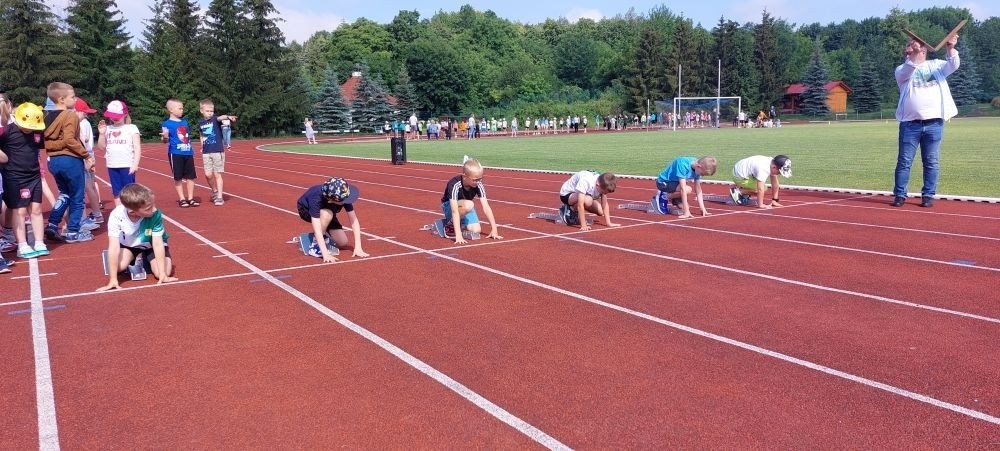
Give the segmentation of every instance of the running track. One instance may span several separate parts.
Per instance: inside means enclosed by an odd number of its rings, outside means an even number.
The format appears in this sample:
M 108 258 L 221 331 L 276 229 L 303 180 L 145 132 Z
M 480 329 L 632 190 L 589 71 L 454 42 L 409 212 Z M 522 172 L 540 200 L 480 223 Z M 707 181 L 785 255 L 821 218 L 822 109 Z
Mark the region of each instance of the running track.
M 886 198 L 791 191 L 781 196 L 788 207 L 764 212 L 710 203 L 711 216 L 686 220 L 615 209 L 620 228 L 597 227 L 588 233 L 526 216 L 555 208 L 562 175 L 487 170 L 485 181 L 505 240 L 478 240 L 462 247 L 417 229 L 436 218 L 442 186 L 458 167 L 266 153 L 242 141 L 227 155 L 226 206 L 178 209 L 167 164 L 157 150 L 146 151 L 139 181 L 152 187 L 166 216 L 179 283 L 123 282 L 123 291 L 92 293 L 105 282 L 98 256 L 107 239 L 102 228 L 93 243 L 54 246 L 52 255 L 34 262 L 20 261 L 2 283 L 1 314 L 0 449 L 123 448 L 777 448 L 996 448 L 1000 441 L 1000 206 L 940 201 L 933 210 L 888 207 Z M 307 228 L 294 212 L 297 195 L 331 175 L 342 175 L 361 187 L 360 215 L 369 259 L 355 259 L 343 251 L 338 264 L 320 264 L 285 241 Z M 648 181 L 623 180 L 611 203 L 646 200 L 652 194 Z M 206 200 L 208 191 L 199 180 L 198 194 Z

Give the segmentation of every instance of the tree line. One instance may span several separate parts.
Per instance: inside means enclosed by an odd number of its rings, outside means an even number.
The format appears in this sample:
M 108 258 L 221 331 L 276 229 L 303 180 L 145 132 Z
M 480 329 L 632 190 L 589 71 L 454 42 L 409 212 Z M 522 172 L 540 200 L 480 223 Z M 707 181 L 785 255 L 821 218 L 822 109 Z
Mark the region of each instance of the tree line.
M 71 0 L 63 22 L 39 0 L 0 0 L 0 82 L 14 101 L 43 101 L 45 85 L 57 80 L 74 84 L 79 94 L 99 109 L 112 99 L 125 100 L 144 135 L 157 134 L 168 97 L 182 100 L 191 119 L 197 116 L 197 100 L 211 96 L 218 112 L 238 115 L 237 135 L 263 136 L 300 131 L 304 115 L 323 117 L 334 129 L 351 124 L 369 127 L 416 112 L 421 118 L 443 116 L 552 116 L 643 112 L 648 101 L 667 100 L 675 96 L 741 96 L 751 110 L 779 104 L 787 84 L 807 82 L 807 95 L 816 95 L 816 83 L 840 79 L 853 88 L 851 106 L 861 113 L 893 105 L 899 94 L 892 74 L 907 40 L 904 27 L 934 41 L 963 19 L 971 19 L 961 33 L 962 68 L 948 79 L 957 102 L 964 104 L 988 101 L 1000 92 L 1000 18 L 976 20 L 966 8 L 945 7 L 906 12 L 895 8 L 886 16 L 826 24 L 792 24 L 763 10 L 759 22 L 738 23 L 723 16 L 709 29 L 660 5 L 643 14 L 634 11 L 597 21 L 552 19 L 536 24 L 523 24 L 468 6 L 422 18 L 418 12 L 402 10 L 386 25 L 363 18 L 315 33 L 303 43 L 287 43 L 277 24 L 281 14 L 269 0 L 212 0 L 203 14 L 193 0 L 154 0 L 138 46 L 133 46 L 114 0 Z M 339 87 L 355 70 L 365 74 L 358 98 L 347 106 Z M 721 65 L 721 90 L 717 93 L 717 66 Z

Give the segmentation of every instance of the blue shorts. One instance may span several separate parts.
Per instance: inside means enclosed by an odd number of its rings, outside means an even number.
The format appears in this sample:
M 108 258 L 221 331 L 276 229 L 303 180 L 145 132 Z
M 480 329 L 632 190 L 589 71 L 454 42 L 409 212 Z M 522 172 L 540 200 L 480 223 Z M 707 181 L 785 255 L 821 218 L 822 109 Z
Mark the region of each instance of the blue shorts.
M 461 226 L 467 226 L 472 223 L 479 223 L 479 219 L 475 209 L 472 209 L 465 215 L 461 218 L 460 223 Z M 445 221 L 448 222 L 452 220 L 451 215 L 450 201 L 442 203 L 442 208 L 445 217 Z
M 135 182 L 135 174 L 129 174 L 129 168 L 108 168 L 109 180 L 112 190 L 113 196 L 118 197 L 123 187 L 127 185 Z

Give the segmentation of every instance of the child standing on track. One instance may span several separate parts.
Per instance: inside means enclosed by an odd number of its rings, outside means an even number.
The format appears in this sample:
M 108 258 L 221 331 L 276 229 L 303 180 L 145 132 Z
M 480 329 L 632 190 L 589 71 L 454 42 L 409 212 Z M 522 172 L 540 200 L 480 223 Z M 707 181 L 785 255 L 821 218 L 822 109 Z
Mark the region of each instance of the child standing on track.
M 85 173 L 85 193 L 86 205 L 90 207 L 91 213 L 86 216 L 86 219 L 96 225 L 104 222 L 104 218 L 101 209 L 99 192 L 94 175 L 95 170 L 94 166 L 95 160 L 94 151 L 94 138 L 93 127 L 87 118 L 88 115 L 97 112 L 87 104 L 83 98 L 77 97 L 74 110 L 80 122 L 80 139 L 90 156 L 90 167 Z
M 201 204 L 194 198 L 194 188 L 196 177 L 194 162 L 193 151 L 189 138 L 189 123 L 183 118 L 184 108 L 183 103 L 179 100 L 172 98 L 165 103 L 169 116 L 162 124 L 161 133 L 162 141 L 168 143 L 168 154 L 175 184 L 176 193 L 179 199 L 178 204 L 181 208 L 196 207 Z
M 108 230 L 108 254 L 109 282 L 96 290 L 101 292 L 119 287 L 118 274 L 133 265 L 142 265 L 145 271 L 150 271 L 158 279 L 157 284 L 179 280 L 171 275 L 173 268 L 168 242 L 168 235 L 165 230 L 161 211 L 156 208 L 155 197 L 150 189 L 142 185 L 133 183 L 123 187 L 120 193 L 120 204 L 113 209 L 107 218 Z
M 30 103 L 23 103 L 14 110 L 14 121 L 0 128 L 0 149 L 4 155 L 2 159 L 5 164 L 3 181 L 3 199 L 8 209 L 13 211 L 11 220 L 17 246 L 17 257 L 28 259 L 50 254 L 43 240 L 43 218 L 41 210 L 42 195 L 39 156 L 42 143 L 41 131 L 45 129 L 44 114 L 40 106 Z M 30 214 L 34 242 L 33 246 L 29 246 L 25 227 L 25 214 Z M 6 260 L 0 257 L 4 261 L 0 265 L 6 267 Z
M 225 157 L 225 147 L 222 137 L 222 119 L 231 122 L 236 122 L 236 116 L 228 115 L 215 116 L 214 104 L 211 99 L 207 98 L 199 101 L 199 109 L 203 119 L 199 121 L 200 139 L 202 145 L 203 167 L 207 184 L 212 189 L 212 200 L 215 206 L 220 206 L 224 204 L 223 193 L 223 180 L 222 175 L 224 171 Z
M 444 214 L 444 228 L 445 236 L 449 238 L 454 237 L 456 244 L 463 244 L 467 242 L 460 230 L 467 230 L 472 233 L 481 233 L 481 227 L 475 207 L 474 198 L 479 197 L 485 215 L 490 223 L 491 231 L 488 236 L 493 239 L 503 239 L 498 233 L 498 227 L 482 183 L 483 175 L 483 169 L 480 163 L 475 159 L 466 157 L 463 166 L 463 173 L 453 177 L 447 182 L 445 190 L 441 200 Z
M 331 238 L 337 247 L 341 249 L 347 249 L 349 242 L 348 237 L 336 216 L 339 211 L 346 210 L 353 234 L 354 244 L 353 257 L 365 257 L 370 256 L 362 250 L 360 223 L 354 210 L 354 202 L 359 198 L 359 191 L 356 186 L 348 184 L 343 178 L 333 177 L 322 184 L 311 187 L 297 200 L 297 210 L 301 219 L 311 223 L 314 236 L 312 247 L 309 252 L 313 257 L 321 257 L 325 263 L 338 261 L 322 243 L 326 243 L 327 237 Z
M 705 175 L 711 176 L 715 174 L 717 166 L 717 160 L 713 157 L 706 156 L 701 158 L 689 157 L 679 157 L 673 160 L 659 175 L 656 181 L 656 186 L 659 192 L 653 204 L 660 213 L 666 214 L 668 203 L 677 207 L 681 207 L 683 211 L 679 218 L 692 218 L 688 196 L 693 191 L 689 183 L 693 181 L 697 201 L 703 217 L 709 215 L 704 205 L 703 195 L 700 178 Z
M 731 197 L 739 205 L 750 205 L 750 193 L 757 194 L 757 208 L 768 209 L 774 206 L 780 207 L 779 198 L 779 192 L 780 188 L 778 176 L 791 177 L 791 159 L 784 155 L 779 155 L 773 158 L 758 155 L 742 159 L 735 164 L 733 171 L 734 183 L 737 185 L 730 188 Z M 765 203 L 764 198 L 768 189 L 765 182 L 769 177 L 773 191 L 771 203 Z
M 80 140 L 80 125 L 78 116 L 72 111 L 76 103 L 75 89 L 69 84 L 58 82 L 48 84 L 47 94 L 54 104 L 55 110 L 48 112 L 45 116 L 44 146 L 49 158 L 49 170 L 55 179 L 59 192 L 59 197 L 49 216 L 44 237 L 57 241 L 62 240 L 72 243 L 92 240 L 93 236 L 90 231 L 97 227 L 93 222 L 84 220 L 85 172 L 92 167 L 93 159 Z M 63 237 L 59 232 L 59 225 L 67 211 L 67 233 Z
M 136 174 L 141 157 L 141 143 L 139 129 L 129 119 L 127 106 L 123 101 L 115 100 L 109 103 L 103 116 L 112 121 L 110 126 L 103 120 L 98 123 L 98 130 L 99 136 L 96 148 L 105 152 L 109 179 L 116 206 L 121 206 L 120 193 L 124 186 L 136 182 Z
M 615 192 L 617 177 L 612 173 L 608 172 L 598 175 L 597 171 L 584 170 L 575 174 L 563 184 L 560 190 L 560 199 L 562 204 L 559 211 L 560 216 L 567 225 L 579 225 L 582 232 L 592 229 L 586 221 L 586 212 L 590 212 L 603 217 L 605 224 L 609 227 L 616 227 L 620 225 L 611 221 L 610 210 L 606 195 Z

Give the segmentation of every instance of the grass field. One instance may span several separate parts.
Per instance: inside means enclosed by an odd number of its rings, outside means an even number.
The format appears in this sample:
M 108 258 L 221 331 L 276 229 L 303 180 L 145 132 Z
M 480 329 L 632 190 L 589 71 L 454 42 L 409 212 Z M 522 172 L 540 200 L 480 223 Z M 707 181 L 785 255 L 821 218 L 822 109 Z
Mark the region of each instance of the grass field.
M 794 185 L 836 187 L 891 191 L 897 151 L 898 124 L 894 120 L 870 122 L 842 122 L 814 124 L 795 124 L 773 129 L 701 129 L 670 131 L 565 134 L 530 137 L 440 141 L 406 141 L 408 161 L 459 163 L 465 154 L 476 156 L 487 166 L 574 171 L 582 169 L 595 169 L 623 174 L 656 176 L 673 157 L 711 155 L 719 159 L 720 167 L 713 180 L 729 180 L 733 163 L 745 156 L 787 154 L 793 159 L 794 176 L 785 184 Z M 954 119 L 947 124 L 941 149 L 938 194 L 992 197 L 1000 196 L 1000 118 Z M 389 158 L 389 145 L 387 141 L 363 143 L 304 145 L 271 145 L 268 149 L 351 156 Z M 911 176 L 909 192 L 919 192 L 922 181 L 922 171 L 918 153 Z

